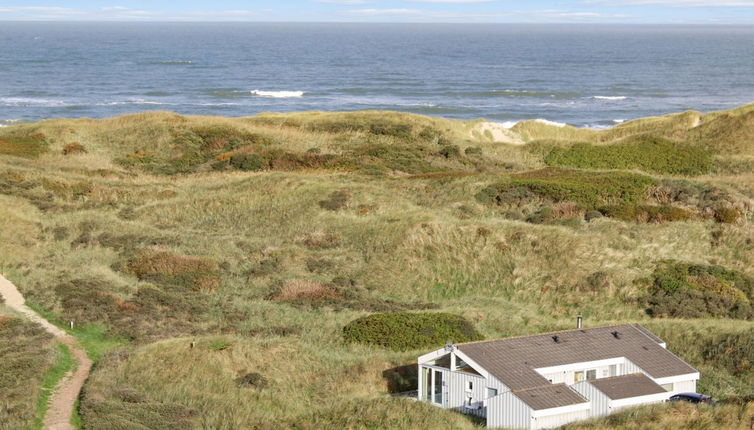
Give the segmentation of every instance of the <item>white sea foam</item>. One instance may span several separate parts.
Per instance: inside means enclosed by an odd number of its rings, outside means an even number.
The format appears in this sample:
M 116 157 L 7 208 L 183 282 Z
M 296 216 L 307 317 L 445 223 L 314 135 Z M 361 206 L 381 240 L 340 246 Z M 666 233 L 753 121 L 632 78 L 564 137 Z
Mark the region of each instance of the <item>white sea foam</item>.
M 621 124 L 627 121 L 624 119 L 614 119 L 613 122 L 617 124 Z
M 8 127 L 14 124 L 22 122 L 22 120 L 20 119 L 7 119 L 3 120 L 0 120 L 0 127 Z
M 539 123 L 557 127 L 561 128 L 566 126 L 568 124 L 557 122 L 551 121 L 544 119 L 536 119 L 532 120 Z M 507 129 L 511 129 L 522 121 L 506 121 L 504 122 L 494 122 L 494 124 L 503 128 Z
M 566 126 L 568 124 L 557 122 L 551 121 L 544 119 L 536 119 L 533 121 L 540 123 L 557 127 L 562 128 Z
M 595 96 L 591 98 L 598 100 L 613 101 L 620 101 L 625 100 L 628 98 L 625 96 Z
M 272 91 L 252 90 L 251 94 L 259 97 L 280 98 L 291 98 L 302 97 L 305 93 L 302 91 Z
M 29 106 L 54 107 L 62 106 L 66 106 L 66 102 L 61 100 L 41 99 L 36 98 L 20 97 L 7 97 L 5 98 L 0 98 L 0 106 L 16 107 Z
M 171 103 L 153 101 L 141 99 L 129 99 L 131 100 L 120 101 L 104 102 L 96 103 L 97 106 L 109 106 L 130 105 L 171 105 Z

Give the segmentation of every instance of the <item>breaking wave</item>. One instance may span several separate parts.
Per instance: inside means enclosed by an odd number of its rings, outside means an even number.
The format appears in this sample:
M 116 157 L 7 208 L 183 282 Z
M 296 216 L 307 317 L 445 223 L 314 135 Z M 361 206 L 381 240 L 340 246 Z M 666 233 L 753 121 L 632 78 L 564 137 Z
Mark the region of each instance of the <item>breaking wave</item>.
M 250 92 L 252 95 L 260 97 L 277 98 L 293 98 L 302 97 L 305 93 L 302 91 L 270 91 L 254 90 Z

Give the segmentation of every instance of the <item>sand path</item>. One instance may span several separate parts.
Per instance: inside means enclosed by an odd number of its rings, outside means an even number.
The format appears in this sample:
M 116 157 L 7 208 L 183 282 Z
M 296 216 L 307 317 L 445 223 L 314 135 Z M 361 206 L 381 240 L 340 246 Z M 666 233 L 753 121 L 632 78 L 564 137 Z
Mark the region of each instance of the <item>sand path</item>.
M 92 361 L 87 357 L 86 353 L 74 338 L 50 323 L 25 305 L 25 300 L 16 287 L 0 274 L 0 294 L 4 299 L 7 306 L 23 314 L 31 320 L 39 324 L 59 341 L 68 346 L 72 354 L 78 362 L 75 372 L 68 372 L 59 383 L 51 397 L 50 404 L 44 419 L 44 429 L 51 430 L 71 430 L 75 429 L 70 423 L 75 403 L 92 366 Z

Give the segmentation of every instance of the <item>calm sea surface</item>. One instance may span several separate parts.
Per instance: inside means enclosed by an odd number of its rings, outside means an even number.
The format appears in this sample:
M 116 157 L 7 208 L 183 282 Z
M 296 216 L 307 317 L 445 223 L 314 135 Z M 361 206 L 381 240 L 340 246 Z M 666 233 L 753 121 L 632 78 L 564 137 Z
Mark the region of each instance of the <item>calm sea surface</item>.
M 387 109 L 458 118 L 486 118 L 501 122 L 540 118 L 579 126 L 606 127 L 627 119 L 692 109 L 704 111 L 717 110 L 754 102 L 754 27 L 565 26 L 509 25 L 279 24 L 140 24 L 20 23 L 0 22 L 0 126 L 16 120 L 36 120 L 53 117 L 101 117 L 146 110 L 169 110 L 187 114 L 241 116 L 270 111 Z

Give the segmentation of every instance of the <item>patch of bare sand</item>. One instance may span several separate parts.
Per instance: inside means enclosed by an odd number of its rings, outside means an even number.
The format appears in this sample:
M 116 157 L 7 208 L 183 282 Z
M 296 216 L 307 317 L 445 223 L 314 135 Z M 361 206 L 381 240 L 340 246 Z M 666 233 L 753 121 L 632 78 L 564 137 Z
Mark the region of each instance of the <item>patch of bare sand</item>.
M 503 143 L 517 145 L 523 145 L 525 143 L 518 134 L 513 131 L 505 124 L 486 121 L 475 125 L 475 126 L 472 130 L 472 135 L 475 131 L 496 143 Z

